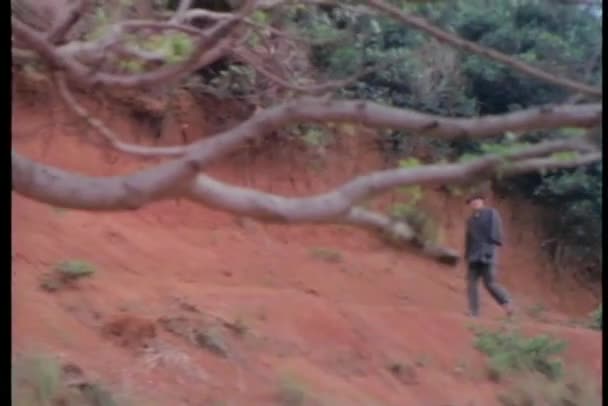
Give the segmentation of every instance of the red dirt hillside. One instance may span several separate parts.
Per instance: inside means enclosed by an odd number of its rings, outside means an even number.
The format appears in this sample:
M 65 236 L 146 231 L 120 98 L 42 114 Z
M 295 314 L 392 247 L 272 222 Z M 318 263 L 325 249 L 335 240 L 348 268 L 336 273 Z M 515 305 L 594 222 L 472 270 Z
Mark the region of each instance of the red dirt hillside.
M 319 405 L 494 405 L 502 387 L 486 379 L 483 356 L 474 348 L 469 319 L 465 317 L 464 267 L 453 269 L 390 248 L 365 232 L 339 226 L 290 226 L 268 225 L 207 209 L 185 201 L 157 203 L 132 213 L 93 213 L 57 209 L 12 194 L 13 352 L 47 352 L 79 366 L 85 374 L 144 401 L 133 404 L 176 405 L 275 405 L 278 393 L 298 390 L 316 397 Z M 568 365 L 578 365 L 600 381 L 602 348 L 600 333 L 570 324 L 573 319 L 583 319 L 599 304 L 597 298 L 571 281 L 555 282 L 543 259 L 533 207 L 510 201 L 492 201 L 503 212 L 507 242 L 502 254 L 501 278 L 516 299 L 520 311 L 517 320 L 526 330 L 553 334 L 569 343 L 564 356 Z M 242 151 L 211 169 L 210 174 L 235 183 L 287 195 L 303 195 L 320 192 L 351 177 L 382 166 L 381 159 L 355 137 L 344 137 L 326 153 L 326 167 L 320 169 L 310 163 L 310 154 L 292 148 L 276 149 L 253 156 Z M 91 130 L 63 111 L 60 99 L 43 92 L 33 98 L 20 95 L 13 103 L 13 147 L 39 161 L 93 175 L 121 174 L 150 163 L 101 150 L 82 141 Z M 189 123 L 189 137 L 230 124 L 232 105 L 212 101 L 196 104 L 185 98 L 181 119 Z M 430 209 L 441 215 L 446 242 L 455 247 L 462 247 L 463 202 L 429 190 L 425 196 Z M 52 293 L 41 288 L 41 279 L 60 261 L 79 259 L 95 266 L 95 275 Z M 89 105 L 123 135 L 149 132 L 117 107 Z M 498 325 L 503 316 L 484 291 L 482 297 L 483 324 Z M 175 122 L 162 134 L 162 143 L 182 142 Z M 386 365 L 399 362 L 409 366 L 401 377 L 393 376 Z M 536 306 L 546 309 L 540 318 L 527 311 Z

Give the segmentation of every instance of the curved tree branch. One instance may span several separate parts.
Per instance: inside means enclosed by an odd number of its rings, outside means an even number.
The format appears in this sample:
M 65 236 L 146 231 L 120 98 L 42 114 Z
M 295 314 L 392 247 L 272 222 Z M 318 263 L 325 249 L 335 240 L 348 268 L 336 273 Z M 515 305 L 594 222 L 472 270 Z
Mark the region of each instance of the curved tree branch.
M 394 241 L 408 244 L 424 255 L 432 257 L 441 262 L 454 265 L 458 260 L 458 254 L 453 250 L 420 240 L 407 223 L 393 220 L 383 215 L 353 206 L 362 200 L 399 186 L 415 184 L 437 184 L 463 182 L 478 177 L 508 176 L 525 172 L 577 166 L 601 160 L 600 153 L 589 153 L 569 162 L 554 158 L 529 158 L 565 150 L 577 149 L 577 143 L 558 141 L 545 143 L 503 156 L 487 156 L 470 163 L 432 165 L 419 168 L 381 171 L 359 177 L 327 193 L 303 198 L 284 197 L 241 187 L 225 184 L 203 174 L 198 174 L 199 168 L 194 164 L 179 165 L 179 161 L 174 161 L 162 171 L 149 169 L 129 175 L 104 178 L 82 176 L 34 162 L 13 151 L 12 156 L 12 189 L 26 197 L 61 207 L 90 210 L 130 210 L 139 208 L 151 202 L 178 197 L 185 197 L 208 207 L 273 222 L 288 223 L 338 223 L 356 226 L 387 235 Z M 578 149 L 584 151 L 589 150 L 589 145 L 579 144 Z M 504 165 L 505 159 L 509 161 L 509 165 Z
M 469 163 L 426 165 L 418 168 L 385 170 L 358 177 L 327 193 L 305 198 L 287 198 L 241 187 L 224 184 L 205 175 L 200 175 L 190 184 L 186 186 L 184 193 L 191 199 L 210 207 L 266 220 L 285 223 L 313 222 L 324 223 L 345 215 L 353 205 L 399 186 L 416 185 L 435 185 L 465 182 L 475 178 L 488 178 L 498 175 L 503 177 L 528 171 L 574 166 L 599 160 L 601 156 L 597 153 L 586 154 L 576 160 L 568 161 L 551 158 L 533 161 L 533 156 L 543 156 L 555 152 L 577 150 L 576 143 L 559 141 L 539 144 L 521 151 L 502 156 L 485 156 Z M 591 148 L 583 143 L 578 149 L 587 151 Z
M 55 73 L 54 78 L 59 94 L 69 110 L 82 119 L 98 133 L 102 136 L 106 143 L 116 150 L 123 153 L 144 157 L 157 157 L 161 156 L 168 157 L 183 156 L 188 148 L 183 146 L 163 147 L 148 147 L 122 142 L 117 134 L 112 130 L 101 120 L 91 116 L 89 112 L 78 102 L 70 90 L 63 74 L 64 73 Z
M 73 4 L 68 6 L 61 19 L 60 18 L 51 29 L 47 36 L 48 41 L 53 44 L 56 44 L 64 40 L 66 36 L 71 29 L 81 17 L 86 5 L 85 0 L 78 0 Z
M 568 167 L 581 162 L 555 159 L 532 161 L 534 157 L 562 151 L 590 151 L 590 145 L 569 141 L 555 141 L 535 145 L 526 149 L 501 156 L 489 155 L 468 163 L 428 165 L 417 168 L 385 170 L 358 177 L 329 192 L 317 196 L 302 198 L 287 198 L 235 186 L 226 185 L 198 172 L 201 168 L 198 161 L 191 155 L 125 176 L 93 177 L 80 175 L 34 162 L 16 152 L 12 151 L 12 183 L 14 191 L 36 200 L 63 207 L 90 210 L 125 210 L 138 208 L 153 201 L 184 196 L 213 208 L 278 222 L 326 222 L 343 215 L 357 202 L 399 186 L 439 184 L 464 182 L 474 177 L 490 177 L 498 173 L 502 176 L 550 167 Z M 601 158 L 600 154 L 590 153 L 578 159 L 597 160 Z
M 189 154 L 203 166 L 223 156 L 245 141 L 279 129 L 288 124 L 310 121 L 354 122 L 374 128 L 391 128 L 413 132 L 424 135 L 448 139 L 467 137 L 479 138 L 503 133 L 507 131 L 517 132 L 559 128 L 564 126 L 579 127 L 593 127 L 601 124 L 602 104 L 585 104 L 577 105 L 545 106 L 499 115 L 491 115 L 473 118 L 450 118 L 417 112 L 412 110 L 389 107 L 376 103 L 361 101 L 342 101 L 310 97 L 301 98 L 259 112 L 236 127 L 227 131 L 186 146 L 180 146 L 159 148 L 137 146 L 119 142 L 117 136 L 100 121 L 92 118 L 84 108 L 78 105 L 65 86 L 60 84 L 61 94 L 68 107 L 94 127 L 112 145 L 118 150 L 130 154 L 149 157 L 156 156 L 179 156 Z
M 358 207 L 352 207 L 346 215 L 339 219 L 335 222 L 365 229 L 374 233 L 383 236 L 385 240 L 398 247 L 407 246 L 415 249 L 417 253 L 434 259 L 443 264 L 452 265 L 456 265 L 460 259 L 460 255 L 456 250 L 433 243 L 429 241 L 425 241 L 420 238 L 409 224 L 402 220 L 395 220 L 383 214 Z
M 374 128 L 390 128 L 414 132 L 419 134 L 447 139 L 454 139 L 460 137 L 474 137 L 478 138 L 500 134 L 507 131 L 529 131 L 541 129 L 551 129 L 565 126 L 580 127 L 592 127 L 601 124 L 601 104 L 584 104 L 572 106 L 545 106 L 512 113 L 474 118 L 444 118 L 409 110 L 383 106 L 375 103 L 360 101 L 337 101 L 315 98 L 302 98 L 260 112 L 233 129 L 201 141 L 188 148 L 188 155 L 197 156 L 201 165 L 206 165 L 223 156 L 245 141 L 293 123 L 311 121 L 354 122 Z
M 386 127 L 414 132 L 425 135 L 444 138 L 473 137 L 477 138 L 499 134 L 508 131 L 516 132 L 558 128 L 563 126 L 580 127 L 594 127 L 601 124 L 602 109 L 600 104 L 591 104 L 552 106 L 547 106 L 499 115 L 490 115 L 477 118 L 446 118 L 405 109 L 393 108 L 370 102 L 358 101 L 337 101 L 320 98 L 301 98 L 260 112 L 238 126 L 232 129 L 188 146 L 169 147 L 165 149 L 138 148 L 124 144 L 118 149 L 132 154 L 146 156 L 175 156 L 190 153 L 197 156 L 201 165 L 205 165 L 229 152 L 239 144 L 247 140 L 278 129 L 288 124 L 307 121 L 355 122 L 374 128 Z M 76 113 L 90 122 L 91 119 L 83 108 L 79 108 L 67 92 L 67 88 L 63 87 L 62 95 L 69 105 Z M 103 124 L 91 124 L 115 145 L 116 136 L 101 128 Z
M 174 15 L 171 19 L 170 21 L 176 23 L 182 22 L 185 12 L 186 14 L 192 5 L 192 0 L 180 0 L 178 6 Z
M 12 150 L 12 189 L 26 197 L 53 205 L 85 210 L 107 211 L 130 210 L 139 208 L 150 202 L 167 198 L 183 183 L 192 179 L 198 174 L 200 169 L 196 160 L 185 160 L 173 161 L 162 165 L 162 168 L 157 167 L 136 172 L 128 176 L 98 177 L 83 176 L 34 162 Z

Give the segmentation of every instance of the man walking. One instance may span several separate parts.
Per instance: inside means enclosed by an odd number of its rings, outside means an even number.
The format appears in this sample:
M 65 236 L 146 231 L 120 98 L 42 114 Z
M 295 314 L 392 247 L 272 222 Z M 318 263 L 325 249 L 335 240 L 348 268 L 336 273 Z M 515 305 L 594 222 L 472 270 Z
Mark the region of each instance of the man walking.
M 508 316 L 512 315 L 513 311 L 511 300 L 507 291 L 496 282 L 496 265 L 497 261 L 496 246 L 502 246 L 502 228 L 500 216 L 496 210 L 485 206 L 485 200 L 482 194 L 474 194 L 467 201 L 473 212 L 467 222 L 465 242 L 465 258 L 468 264 L 467 277 L 467 290 L 470 314 L 473 318 L 479 316 L 479 304 L 478 283 L 480 276 L 486 288 L 496 302 L 503 307 Z

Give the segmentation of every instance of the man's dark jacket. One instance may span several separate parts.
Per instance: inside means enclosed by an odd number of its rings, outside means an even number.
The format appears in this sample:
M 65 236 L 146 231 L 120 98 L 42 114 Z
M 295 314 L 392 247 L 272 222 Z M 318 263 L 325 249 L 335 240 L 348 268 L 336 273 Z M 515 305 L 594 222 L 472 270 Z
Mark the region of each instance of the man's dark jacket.
M 469 263 L 478 262 L 487 264 L 496 263 L 497 259 L 496 250 L 496 246 L 502 246 L 502 228 L 500 216 L 496 210 L 492 208 L 483 208 L 471 215 L 467 223 L 465 246 L 465 258 Z

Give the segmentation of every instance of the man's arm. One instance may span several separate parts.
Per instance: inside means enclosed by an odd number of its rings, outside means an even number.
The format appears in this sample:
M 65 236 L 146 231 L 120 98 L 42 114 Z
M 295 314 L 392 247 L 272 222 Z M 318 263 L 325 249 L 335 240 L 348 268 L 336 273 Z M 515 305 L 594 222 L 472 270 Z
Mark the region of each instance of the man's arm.
M 464 247 L 464 251 L 463 258 L 467 258 L 469 251 L 471 242 L 470 241 L 470 219 L 468 219 L 465 223 L 465 229 L 464 238 L 465 242 Z
M 493 244 L 500 246 L 502 246 L 502 241 L 503 236 L 502 227 L 502 222 L 499 214 L 496 209 L 492 209 L 491 222 L 490 239 Z

